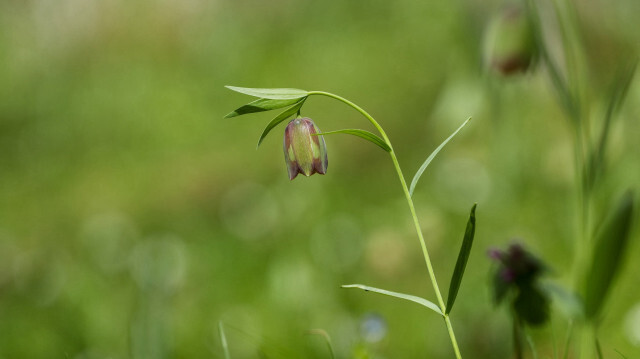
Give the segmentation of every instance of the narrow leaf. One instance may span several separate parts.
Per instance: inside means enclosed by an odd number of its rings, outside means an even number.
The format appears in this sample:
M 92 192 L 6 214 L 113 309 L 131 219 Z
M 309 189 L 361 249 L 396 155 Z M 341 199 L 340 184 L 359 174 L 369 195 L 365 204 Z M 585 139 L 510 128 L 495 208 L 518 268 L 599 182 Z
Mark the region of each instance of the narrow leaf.
M 261 143 L 270 131 L 280 123 L 287 119 L 296 113 L 302 106 L 304 102 L 304 98 L 297 102 L 297 103 L 281 113 L 272 120 L 268 124 L 263 131 L 258 142 L 257 147 L 259 147 Z
M 603 352 L 602 354 L 602 349 L 599 341 L 597 337 L 595 339 L 595 343 L 596 351 L 598 359 L 604 359 Z
M 262 88 L 247 88 L 231 86 L 224 86 L 233 91 L 260 98 L 281 100 L 290 99 L 298 99 L 306 97 L 308 94 L 308 92 L 304 90 L 288 88 L 274 88 L 270 89 Z
M 549 282 L 546 282 L 541 284 L 541 289 L 545 291 L 552 299 L 552 301 L 564 315 L 571 319 L 581 318 L 584 312 L 584 307 L 579 297 L 575 294 L 566 290 L 559 286 Z
M 567 331 L 567 337 L 566 335 L 564 350 L 563 359 L 568 359 L 573 335 L 574 326 L 573 321 L 569 321 L 569 323 Z
M 611 284 L 620 267 L 623 260 L 633 218 L 634 202 L 633 194 L 629 191 L 622 198 L 619 202 L 615 210 L 610 211 L 608 216 L 599 229 L 595 238 L 595 246 L 591 262 L 591 267 L 586 276 L 585 308 L 585 312 L 587 319 L 593 319 L 599 313 L 608 293 Z
M 453 306 L 463 277 L 473 243 L 476 225 L 475 224 L 476 221 L 475 214 L 477 203 L 472 206 L 466 228 L 462 244 L 451 280 L 449 290 L 445 314 L 449 314 Z
M 402 299 L 417 303 L 430 309 L 442 316 L 443 315 L 441 309 L 434 303 L 430 301 L 423 298 L 411 295 L 395 292 L 359 284 L 354 284 L 350 285 L 343 285 L 342 288 L 357 288 L 361 289 L 365 291 L 369 291 L 385 295 Z
M 638 62 L 636 60 L 632 65 L 620 71 L 614 83 L 612 92 L 610 96 L 602 127 L 599 137 L 598 143 L 590 157 L 589 167 L 590 171 L 589 175 L 589 186 L 593 185 L 601 173 L 611 126 L 612 120 L 616 113 L 622 106 L 627 96 L 630 86 L 635 74 Z
M 230 355 L 227 341 L 226 336 L 224 330 L 223 322 L 219 320 L 218 324 L 219 334 L 221 343 L 223 348 L 224 356 L 225 359 L 231 359 Z
M 335 354 L 330 337 L 326 331 L 322 329 L 312 329 L 307 331 L 307 334 L 319 336 L 323 338 L 327 346 L 331 356 L 331 359 L 335 359 Z
M 533 359 L 538 359 L 538 356 L 536 348 L 532 338 L 529 332 L 525 330 L 526 334 L 526 339 L 528 343 L 531 350 L 532 355 Z
M 638 64 L 638 59 L 636 58 L 630 65 L 625 68 L 621 70 L 619 75 L 614 86 L 617 94 L 613 96 L 615 102 L 612 106 L 618 109 L 622 106 L 626 98 L 637 68 Z
M 627 359 L 628 358 L 621 353 L 621 352 L 616 349 L 614 349 L 618 355 L 619 354 L 623 359 Z
M 296 103 L 301 100 L 297 98 L 294 99 L 278 100 L 262 98 L 257 100 L 243 106 L 226 115 L 224 118 L 230 118 L 246 114 L 267 111 L 281 108 L 289 106 Z
M 340 133 L 348 134 L 356 136 L 362 138 L 371 142 L 375 144 L 384 150 L 390 153 L 391 148 L 384 140 L 372 133 L 364 130 L 356 129 L 345 129 L 339 130 L 326 132 L 315 134 L 316 135 L 324 135 Z
M 433 151 L 429 157 L 425 161 L 419 169 L 415 175 L 412 181 L 410 188 L 410 193 L 412 196 L 418 181 L 428 166 L 435 157 L 446 144 L 471 120 L 471 116 L 451 135 Z

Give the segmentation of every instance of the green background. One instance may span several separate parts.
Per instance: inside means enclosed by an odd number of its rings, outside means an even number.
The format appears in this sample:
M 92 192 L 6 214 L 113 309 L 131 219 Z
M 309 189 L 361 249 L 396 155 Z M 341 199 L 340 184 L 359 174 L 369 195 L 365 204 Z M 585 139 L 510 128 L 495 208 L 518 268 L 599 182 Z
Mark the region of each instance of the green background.
M 415 203 L 440 284 L 445 296 L 471 205 L 478 202 L 476 240 L 451 319 L 466 358 L 509 358 L 510 324 L 506 309 L 492 307 L 486 250 L 518 239 L 547 262 L 557 283 L 570 284 L 576 209 L 572 133 L 543 67 L 513 79 L 496 76 L 482 67 L 482 33 L 499 3 L 486 1 L 146 0 L 85 1 L 1 0 L 0 5 L 0 358 L 223 358 L 216 323 L 224 320 L 232 358 L 330 358 L 320 338 L 304 332 L 319 327 L 330 333 L 338 357 L 409 358 L 444 358 L 453 356 L 443 321 L 422 307 L 360 291 L 340 289 L 341 284 L 360 283 L 435 299 L 410 218 L 392 163 L 383 151 L 358 138 L 340 135 L 326 137 L 330 164 L 327 175 L 288 180 L 281 146 L 283 126 L 276 128 L 256 152 L 256 140 L 274 112 L 222 120 L 223 115 L 251 100 L 222 86 L 287 87 L 334 92 L 362 106 L 385 127 L 409 179 L 431 151 L 469 116 L 474 118 L 431 164 L 416 189 Z M 616 71 L 640 49 L 637 0 L 577 2 L 584 70 L 579 78 L 595 129 L 599 128 Z M 616 357 L 615 348 L 630 358 L 640 355 L 639 247 L 635 230 L 623 269 L 608 304 L 600 335 L 606 357 Z M 636 79 L 612 130 L 607 177 L 596 194 L 596 216 L 626 188 L 640 183 L 640 80 Z M 374 129 L 354 110 L 327 98 L 311 97 L 302 109 L 324 132 L 344 128 Z M 542 359 L 564 343 L 566 319 L 557 312 L 550 326 L 532 332 Z M 368 341 L 360 326 L 370 312 L 381 317 L 387 333 L 380 341 Z M 556 24 L 549 16 L 544 26 L 557 58 L 561 58 Z

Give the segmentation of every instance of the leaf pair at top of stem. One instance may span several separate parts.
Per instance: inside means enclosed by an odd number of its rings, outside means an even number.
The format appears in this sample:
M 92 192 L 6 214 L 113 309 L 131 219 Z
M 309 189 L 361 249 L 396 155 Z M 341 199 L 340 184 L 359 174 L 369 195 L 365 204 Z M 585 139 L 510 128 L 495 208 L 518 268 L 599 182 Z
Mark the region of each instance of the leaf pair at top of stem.
M 258 142 L 258 147 L 270 131 L 278 125 L 300 111 L 305 101 L 313 92 L 297 89 L 281 88 L 273 89 L 251 88 L 246 88 L 230 86 L 226 86 L 228 89 L 255 97 L 259 97 L 259 99 L 243 106 L 226 115 L 225 118 L 230 118 L 246 114 L 273 110 L 288 107 L 285 111 L 276 116 L 266 127 L 263 131 Z M 314 135 L 322 135 L 340 133 L 355 135 L 371 142 L 388 152 L 391 151 L 390 145 L 384 140 L 372 133 L 364 130 L 356 129 L 345 129 L 341 130 L 319 133 Z
M 287 107 L 287 109 L 278 115 L 267 124 L 260 137 L 258 143 L 258 147 L 270 131 L 282 122 L 290 118 L 297 113 L 299 115 L 302 107 L 309 96 L 315 94 L 325 94 L 320 92 L 312 92 L 299 89 L 287 88 L 276 88 L 272 89 L 260 88 L 248 88 L 229 86 L 225 86 L 230 90 L 260 98 L 241 107 L 226 115 L 225 118 L 230 118 L 247 114 L 268 111 Z M 391 152 L 392 148 L 390 143 L 371 132 L 359 129 L 342 129 L 333 131 L 314 133 L 311 135 L 318 136 L 341 133 L 353 135 L 365 139 L 386 151 Z M 428 166 L 445 145 L 472 119 L 468 118 L 465 122 L 431 153 L 415 174 L 410 185 L 410 194 L 413 195 L 417 183 Z

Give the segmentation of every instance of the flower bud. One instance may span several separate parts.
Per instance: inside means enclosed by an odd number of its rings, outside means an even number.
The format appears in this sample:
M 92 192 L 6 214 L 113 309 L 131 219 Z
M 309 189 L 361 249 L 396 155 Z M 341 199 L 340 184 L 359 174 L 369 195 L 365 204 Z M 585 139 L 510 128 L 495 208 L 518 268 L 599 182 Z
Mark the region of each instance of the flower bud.
M 524 8 L 516 4 L 509 4 L 492 20 L 485 35 L 485 62 L 486 66 L 506 76 L 527 70 L 535 58 L 537 51 L 532 24 Z
M 287 125 L 284 136 L 284 154 L 290 180 L 293 180 L 299 172 L 307 177 L 315 173 L 325 174 L 328 166 L 328 162 L 325 142 L 323 136 L 317 136 L 313 134 L 322 133 L 310 118 L 296 118 Z

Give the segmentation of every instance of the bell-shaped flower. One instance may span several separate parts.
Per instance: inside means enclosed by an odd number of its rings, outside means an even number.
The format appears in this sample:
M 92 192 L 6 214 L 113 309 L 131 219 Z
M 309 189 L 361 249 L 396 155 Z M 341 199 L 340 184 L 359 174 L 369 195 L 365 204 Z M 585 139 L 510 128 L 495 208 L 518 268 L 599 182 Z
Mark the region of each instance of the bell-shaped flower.
M 534 35 L 534 29 L 525 8 L 515 4 L 508 4 L 492 21 L 485 36 L 485 60 L 486 64 L 490 69 L 498 72 L 506 76 L 521 72 L 525 72 L 534 61 L 537 53 L 537 48 Z
M 285 130 L 283 145 L 284 149 L 285 161 L 287 165 L 289 177 L 291 181 L 300 173 L 308 177 L 314 173 L 325 174 L 327 169 L 328 163 L 326 147 L 323 136 L 314 134 L 322 133 L 310 118 L 297 118 L 289 122 Z

